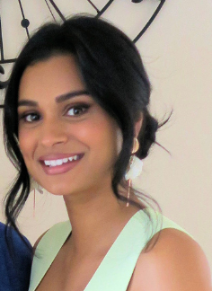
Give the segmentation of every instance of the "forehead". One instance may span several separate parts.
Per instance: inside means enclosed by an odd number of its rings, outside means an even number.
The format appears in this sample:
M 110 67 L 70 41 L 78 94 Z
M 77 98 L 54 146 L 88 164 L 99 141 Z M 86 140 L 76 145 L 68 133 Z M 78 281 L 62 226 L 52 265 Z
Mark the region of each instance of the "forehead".
M 76 61 L 74 56 L 68 55 L 56 55 L 58 56 L 53 56 L 45 60 L 38 62 L 31 66 L 27 67 L 23 74 L 20 82 L 19 91 L 19 99 L 28 99 L 37 97 L 38 99 L 41 94 L 47 93 L 55 97 L 58 95 L 64 94 L 71 91 L 83 89 L 86 87 L 82 78 Z

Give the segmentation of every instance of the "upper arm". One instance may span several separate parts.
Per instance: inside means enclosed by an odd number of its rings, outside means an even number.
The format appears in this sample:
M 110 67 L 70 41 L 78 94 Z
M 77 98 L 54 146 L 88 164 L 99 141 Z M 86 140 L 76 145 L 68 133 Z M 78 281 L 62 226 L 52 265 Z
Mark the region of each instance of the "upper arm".
M 137 263 L 129 290 L 136 291 L 179 291 L 211 291 L 211 279 L 209 266 L 205 255 L 200 247 L 196 242 L 183 232 L 173 229 L 165 229 L 162 230 L 158 239 L 151 249 L 145 252 L 142 252 Z

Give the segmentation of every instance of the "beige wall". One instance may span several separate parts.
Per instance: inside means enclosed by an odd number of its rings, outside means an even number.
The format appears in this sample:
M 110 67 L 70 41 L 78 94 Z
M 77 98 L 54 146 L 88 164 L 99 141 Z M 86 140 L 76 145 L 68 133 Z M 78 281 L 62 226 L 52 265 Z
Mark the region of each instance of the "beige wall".
M 171 156 L 158 147 L 154 146 L 149 157 L 145 161 L 143 173 L 136 183 L 143 190 L 157 199 L 161 206 L 165 215 L 171 218 L 190 232 L 200 244 L 204 250 L 212 268 L 212 253 L 211 249 L 212 233 L 212 153 L 212 113 L 212 36 L 212 0 L 167 0 L 159 16 L 137 45 L 141 53 L 153 87 L 151 107 L 152 112 L 159 118 L 163 119 L 164 114 L 174 111 L 171 121 L 158 132 L 157 140 L 171 152 Z M 37 194 L 36 216 L 33 218 L 33 200 L 31 196 L 19 219 L 20 226 L 24 233 L 33 243 L 40 234 L 54 223 L 67 218 L 62 199 L 46 193 L 43 195 Z M 137 34 L 159 2 L 145 0 L 139 4 L 134 4 L 126 0 L 117 0 L 104 16 L 121 28 L 132 38 Z M 0 1 L 3 27 L 7 23 L 4 34 L 7 41 L 6 46 L 8 57 L 14 56 L 15 49 L 23 42 L 25 36 L 22 28 L 17 27 L 16 21 L 20 22 L 20 15 L 12 10 L 17 5 L 17 1 L 10 1 Z M 1 137 L 0 152 L 1 157 L 0 174 L 0 196 L 3 197 L 15 174 L 14 170 L 5 156 Z M 44 1 L 33 0 L 24 0 L 23 4 L 31 2 L 26 9 L 26 16 L 36 11 L 31 19 L 31 30 L 49 18 Z M 95 13 L 87 2 L 82 0 L 74 1 L 61 0 L 54 2 L 59 3 L 62 11 Z M 94 0 L 99 8 L 107 1 Z M 2 212 L 0 218 L 4 221 Z M 9 73 L 10 66 L 6 67 Z M 12 42 L 9 37 L 13 35 Z

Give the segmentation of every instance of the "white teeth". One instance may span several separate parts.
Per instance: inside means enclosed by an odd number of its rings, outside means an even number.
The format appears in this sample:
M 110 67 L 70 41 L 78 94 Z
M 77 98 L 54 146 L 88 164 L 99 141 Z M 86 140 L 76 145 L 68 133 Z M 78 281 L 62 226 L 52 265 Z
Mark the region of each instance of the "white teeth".
M 77 160 L 78 158 L 78 157 L 76 154 L 75 156 L 67 158 L 54 160 L 49 161 L 51 160 L 44 160 L 44 164 L 47 166 L 53 167 L 56 166 L 61 165 L 68 162 L 68 161 L 72 162 L 73 160 Z
M 63 164 L 63 160 L 61 158 L 60 160 L 56 160 L 56 165 L 62 165 Z

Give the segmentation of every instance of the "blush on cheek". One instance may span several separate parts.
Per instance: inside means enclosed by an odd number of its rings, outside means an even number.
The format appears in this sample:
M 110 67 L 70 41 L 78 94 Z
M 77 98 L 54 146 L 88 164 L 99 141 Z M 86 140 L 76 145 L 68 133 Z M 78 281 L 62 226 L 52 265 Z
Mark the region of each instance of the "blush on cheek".
M 19 137 L 19 142 L 20 150 L 24 159 L 25 163 L 26 165 L 32 156 L 33 158 L 34 152 L 35 145 L 34 140 L 32 136 L 26 133 L 20 132 Z

